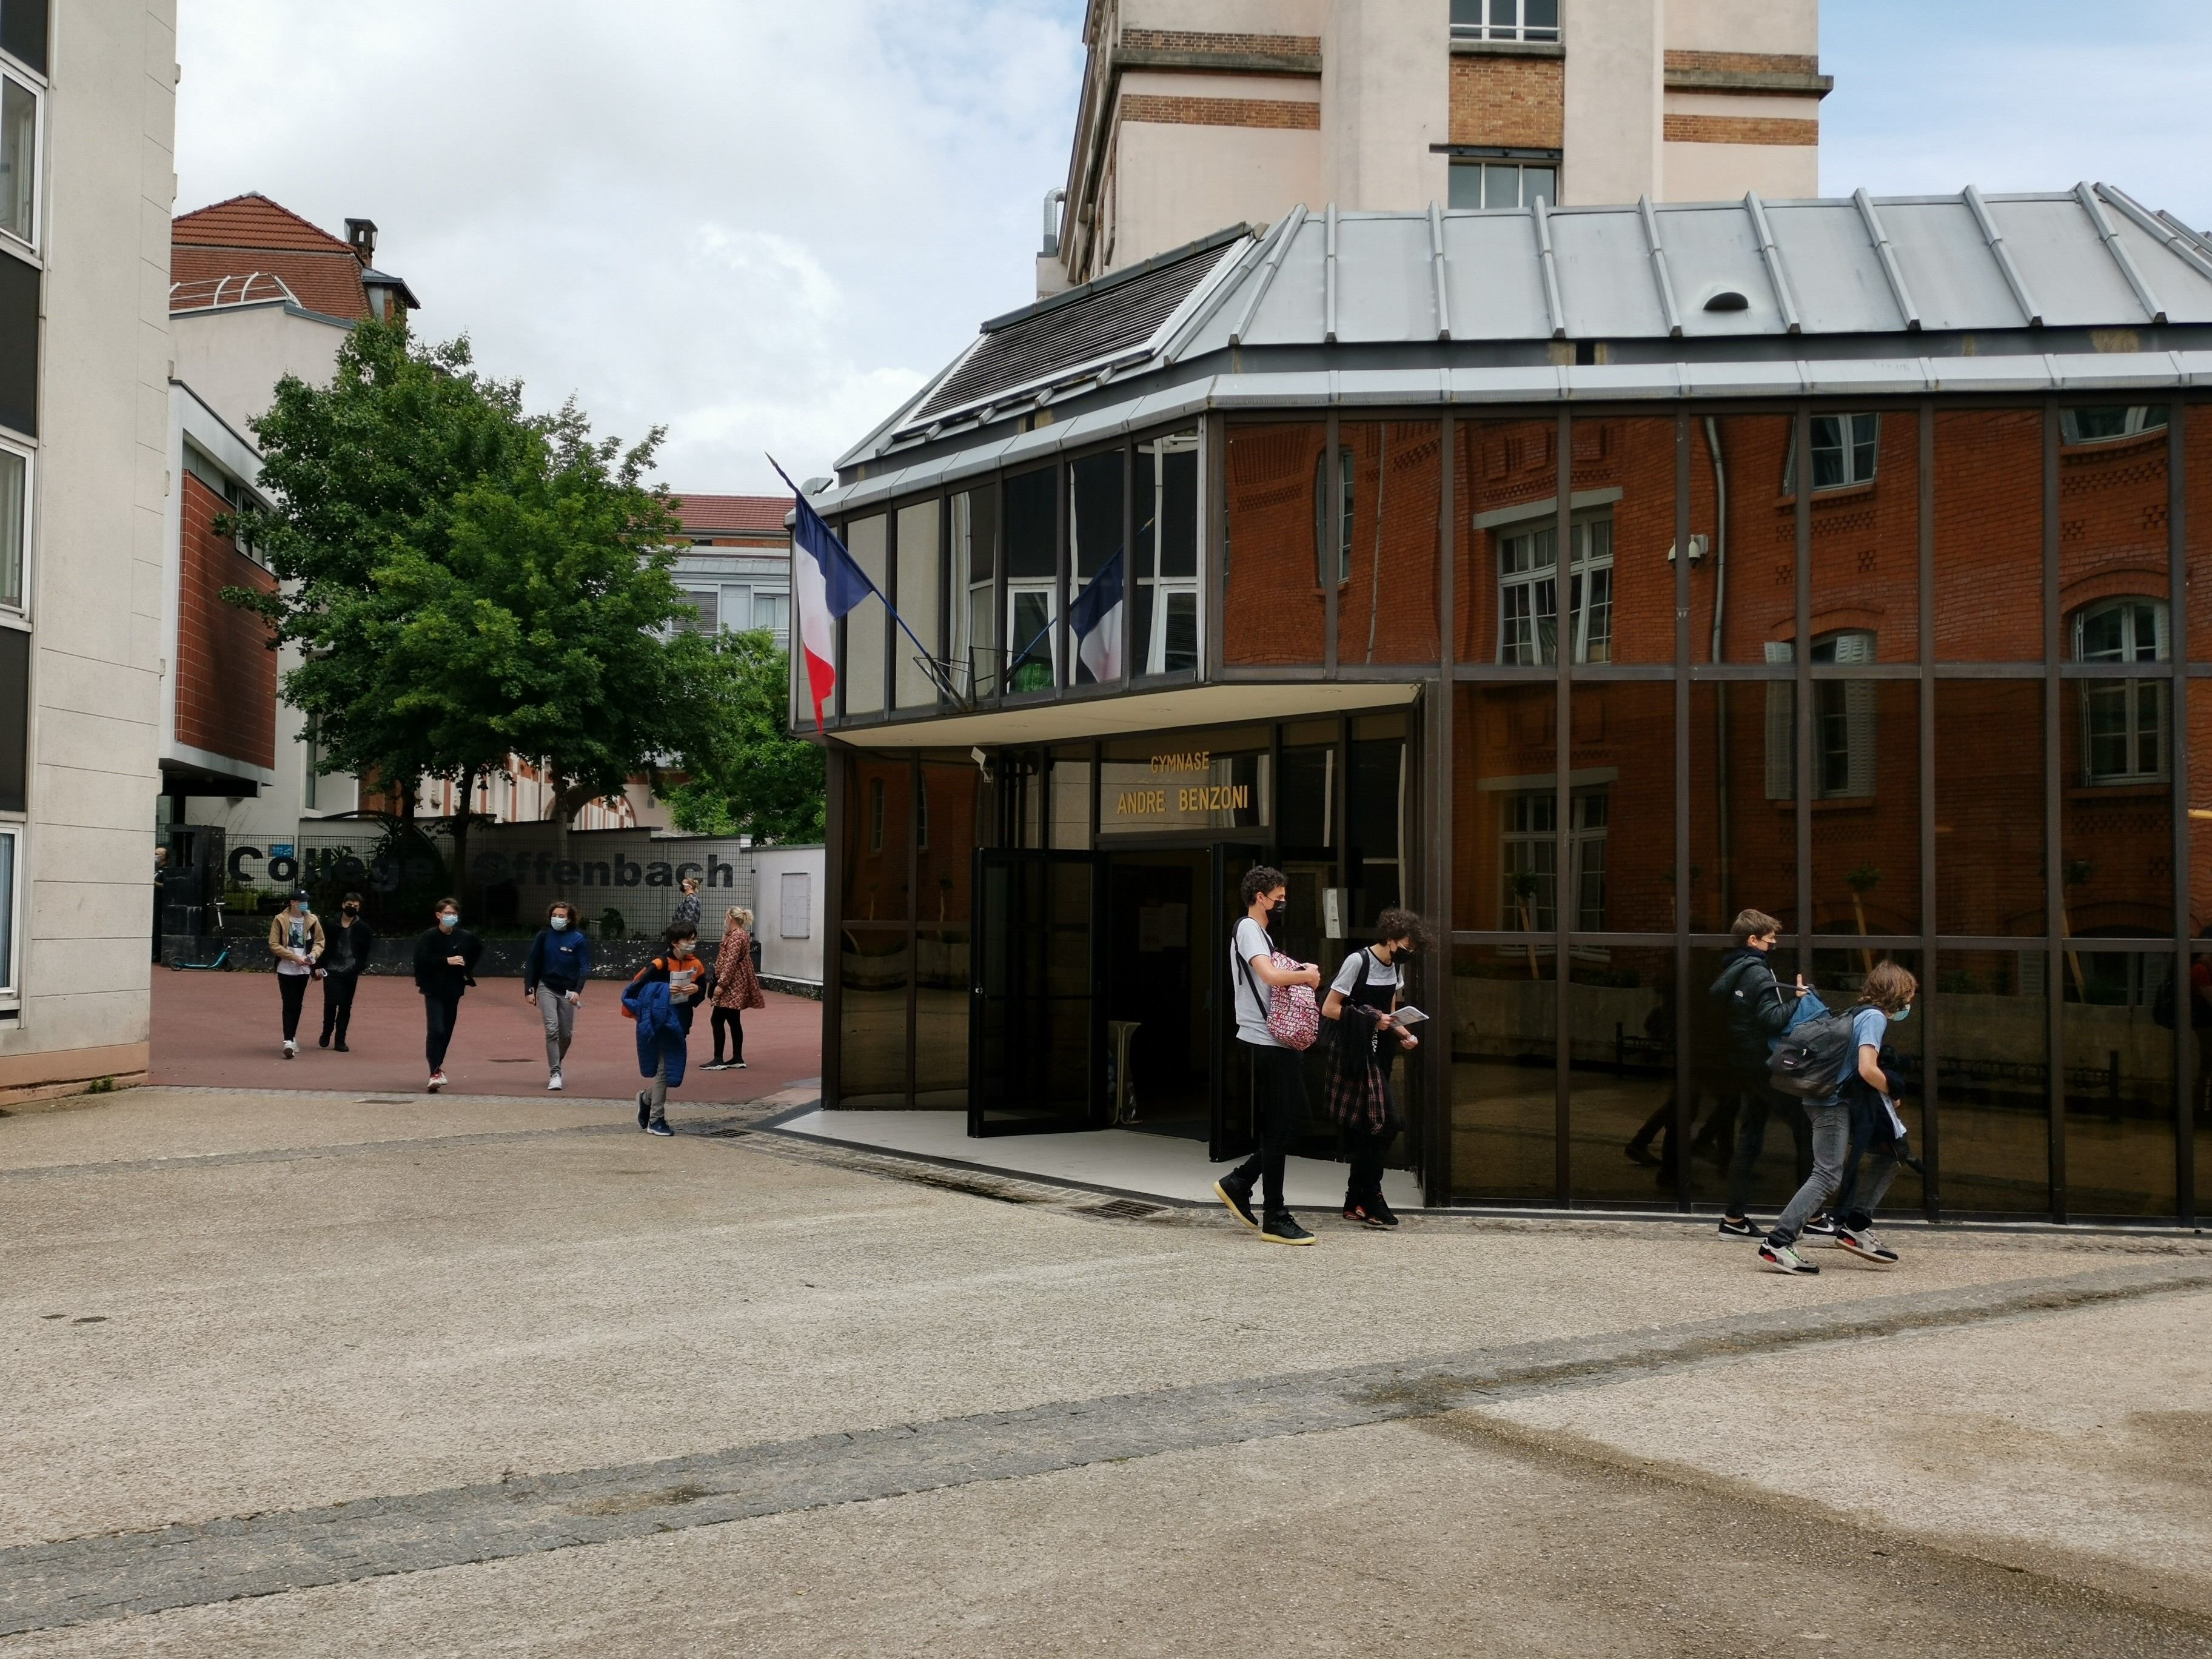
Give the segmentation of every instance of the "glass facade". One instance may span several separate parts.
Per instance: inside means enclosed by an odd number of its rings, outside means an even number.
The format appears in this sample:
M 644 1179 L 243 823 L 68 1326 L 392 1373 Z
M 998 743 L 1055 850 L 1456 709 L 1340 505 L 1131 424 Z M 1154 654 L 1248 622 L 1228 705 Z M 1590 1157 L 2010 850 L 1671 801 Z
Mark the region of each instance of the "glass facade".
M 1332 947 L 1395 902 L 1428 915 L 1437 936 L 1420 995 L 1443 1033 L 1403 1079 L 1427 1103 L 1408 1150 L 1434 1202 L 1672 1206 L 1778 1205 L 1803 1166 L 1800 1127 L 1778 1110 L 1753 1135 L 1708 991 L 1744 907 L 1783 921 L 1779 967 L 1847 1006 L 1875 963 L 1907 966 L 1922 989 L 1887 1045 L 1922 1170 L 1900 1172 L 1888 1206 L 1938 1217 L 2192 1218 L 2212 1127 L 2212 405 L 1936 398 L 1850 405 L 1783 401 L 1704 410 L 1224 418 L 1001 480 L 949 507 L 938 625 L 970 640 L 1033 632 L 1007 598 L 1017 564 L 1048 606 L 1067 607 L 1116 546 L 1134 550 L 1129 678 L 1187 669 L 1200 684 L 1267 679 L 1314 701 L 1235 732 L 1143 733 L 966 758 L 849 760 L 836 824 L 854 1006 L 836 1012 L 844 1103 L 881 1094 L 880 1062 L 850 1053 L 889 995 L 961 1041 L 975 849 L 1030 848 L 1103 860 L 1139 844 L 1162 863 L 1137 885 L 1203 891 L 1195 848 L 1230 847 L 1278 861 Z M 923 1063 L 915 1035 L 894 1093 L 951 1105 L 966 1083 L 941 1056 Z M 914 812 L 915 778 L 940 774 L 966 791 L 968 840 L 945 844 L 943 808 Z M 1039 647 L 1036 686 L 1080 696 L 1097 676 L 1063 643 Z M 924 817 L 941 875 L 896 880 L 890 844 Z M 1153 893 L 1132 962 L 1155 953 L 1173 902 Z M 963 607 L 961 586 L 997 581 L 999 603 Z

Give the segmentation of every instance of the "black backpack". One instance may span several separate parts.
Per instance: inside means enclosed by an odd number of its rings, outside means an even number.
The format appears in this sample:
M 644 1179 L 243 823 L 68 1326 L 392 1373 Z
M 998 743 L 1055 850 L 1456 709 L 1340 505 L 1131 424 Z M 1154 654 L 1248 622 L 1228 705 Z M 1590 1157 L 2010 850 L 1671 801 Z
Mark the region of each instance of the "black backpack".
M 1834 1099 L 1849 1072 L 1855 1052 L 1853 1014 L 1846 1012 L 1817 1015 L 1802 1020 L 1774 1042 L 1768 1063 L 1770 1085 L 1780 1093 L 1807 1103 Z

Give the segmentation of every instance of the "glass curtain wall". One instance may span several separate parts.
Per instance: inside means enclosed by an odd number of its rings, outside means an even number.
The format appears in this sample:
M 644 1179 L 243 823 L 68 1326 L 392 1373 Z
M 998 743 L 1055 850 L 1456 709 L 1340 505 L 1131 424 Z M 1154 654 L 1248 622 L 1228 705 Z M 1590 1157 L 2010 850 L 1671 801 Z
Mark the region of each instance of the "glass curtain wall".
M 1777 969 L 1806 974 L 1831 1007 L 1850 1007 L 1875 964 L 1892 960 L 1921 981 L 1911 1018 L 1891 1028 L 1886 1055 L 1924 1173 L 1901 1172 L 1888 1207 L 1934 1214 L 2165 1218 L 2195 1214 L 2198 1154 L 2212 1136 L 2212 413 L 2180 407 L 1929 404 L 1713 415 L 1458 420 L 1450 442 L 1453 698 L 1449 836 L 1454 933 L 1449 1194 L 1457 1201 L 1706 1205 L 1774 1212 L 1799 1179 L 1808 1155 L 1790 1116 L 1747 1108 L 1710 987 L 1728 957 L 1734 915 L 1755 907 L 1784 924 Z

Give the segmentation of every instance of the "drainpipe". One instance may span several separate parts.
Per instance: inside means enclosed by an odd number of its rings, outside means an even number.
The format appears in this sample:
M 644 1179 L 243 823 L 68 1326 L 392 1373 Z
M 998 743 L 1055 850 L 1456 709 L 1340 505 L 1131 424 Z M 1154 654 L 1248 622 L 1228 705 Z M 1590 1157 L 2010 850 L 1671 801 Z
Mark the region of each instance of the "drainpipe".
M 1716 681 L 1716 749 L 1717 877 L 1723 921 L 1732 921 L 1735 910 L 1732 900 L 1732 866 L 1729 804 L 1728 684 Z M 1725 600 L 1728 522 L 1726 468 L 1716 420 L 1708 416 L 1704 423 L 1715 481 L 1716 496 L 1715 563 L 1716 588 L 1709 660 L 1717 664 L 1722 659 Z

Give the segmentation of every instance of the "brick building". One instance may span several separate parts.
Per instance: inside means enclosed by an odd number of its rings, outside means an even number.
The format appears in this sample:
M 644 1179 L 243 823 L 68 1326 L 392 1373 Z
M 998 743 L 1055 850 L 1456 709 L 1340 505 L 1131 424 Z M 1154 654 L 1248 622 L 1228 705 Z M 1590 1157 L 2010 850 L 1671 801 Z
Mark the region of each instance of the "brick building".
M 1285 949 L 1334 963 L 1386 905 L 1412 902 L 1437 931 L 1412 994 L 1437 1019 L 1404 1093 L 1416 1120 L 1405 1149 L 1432 1203 L 1716 1204 L 1721 1173 L 1703 1157 L 1624 1157 L 1646 1124 L 1688 1146 L 1719 1106 L 1718 1039 L 1705 994 L 1739 908 L 1778 915 L 1797 965 L 1841 1002 L 1883 957 L 1911 967 L 1923 988 L 1892 1042 L 1928 1175 L 1901 1180 L 1894 1203 L 1935 1215 L 2191 1219 L 2212 1133 L 2204 1054 L 2175 986 L 2211 981 L 2212 693 L 2212 240 L 2109 186 L 2034 195 L 1311 214 L 1213 237 L 992 322 L 954 364 L 847 456 L 817 504 L 939 661 L 915 672 L 872 601 L 845 619 L 832 748 L 825 1092 L 839 1106 L 966 1107 L 973 1134 L 1127 1121 L 1232 1153 L 1249 1140 L 1247 1083 L 1223 1018 L 1235 878 L 1261 858 L 1291 878 Z M 1125 602 L 1080 637 L 1076 600 L 1112 564 Z M 1761 1171 L 1768 1206 L 1796 1183 L 1785 1147 Z
M 1654 200 L 1812 197 L 1818 190 L 1819 105 L 1832 83 L 1819 69 L 1816 0 L 1090 0 L 1085 16 L 1086 70 L 1066 183 L 1047 200 L 1046 245 L 1038 260 L 1039 295 L 1134 265 L 1229 222 L 1274 221 L 1295 204 L 1334 201 L 1345 210 L 1422 210 L 1429 202 L 1468 208 Z

